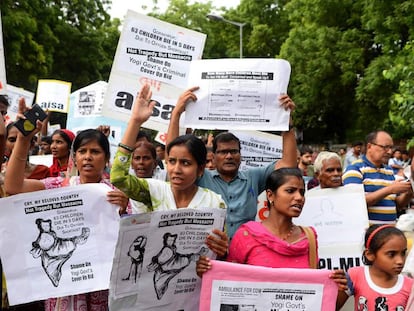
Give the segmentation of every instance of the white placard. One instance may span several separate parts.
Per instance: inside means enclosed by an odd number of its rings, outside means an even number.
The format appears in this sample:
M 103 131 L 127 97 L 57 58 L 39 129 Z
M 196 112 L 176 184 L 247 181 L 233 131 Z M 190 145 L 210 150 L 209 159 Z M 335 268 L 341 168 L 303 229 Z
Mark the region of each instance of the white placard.
M 157 102 L 151 117 L 143 126 L 150 129 L 163 132 L 167 131 L 171 113 L 179 96 L 187 85 L 188 74 L 190 62 L 187 58 L 196 59 L 201 58 L 206 36 L 200 33 L 131 11 L 128 11 L 122 32 L 119 41 L 110 76 L 102 112 L 104 116 L 127 122 L 129 119 L 134 100 L 142 85 L 150 84 L 153 95 L 153 99 Z M 174 56 L 178 51 L 183 58 Z M 178 74 L 171 74 L 172 70 Z M 164 41 L 171 40 L 170 44 Z M 173 42 L 177 42 L 177 47 Z M 174 59 L 167 58 L 172 56 Z
M 115 255 L 111 279 L 110 296 L 110 309 L 121 311 L 146 310 L 196 310 L 198 306 L 201 284 L 201 279 L 196 275 L 195 264 L 200 254 L 204 254 L 211 258 L 215 258 L 214 254 L 205 245 L 206 238 L 213 228 L 222 229 L 224 224 L 226 209 L 189 209 L 185 208 L 172 211 L 158 212 L 130 216 L 121 221 L 119 238 Z
M 270 163 L 282 158 L 283 144 L 283 140 L 281 136 L 257 131 L 231 131 L 235 136 L 239 138 L 241 147 L 241 162 L 240 169 L 244 170 L 249 168 L 266 166 Z
M 107 82 L 103 81 L 99 81 L 78 90 L 72 93 L 70 97 L 70 104 L 73 108 L 68 115 L 68 119 L 71 118 L 88 118 L 98 116 L 102 116 L 102 108 L 107 86 Z
M 314 189 L 306 192 L 306 200 L 300 217 L 294 220 L 295 224 L 313 226 L 316 230 L 318 234 L 318 241 L 320 246 L 356 243 L 360 244 L 363 240 L 365 231 L 369 224 L 364 190 L 362 185 L 352 184 L 336 188 Z
M 108 289 L 109 285 L 111 266 L 118 234 L 118 207 L 109 203 L 106 198 L 107 192 L 113 189 L 104 184 L 84 184 L 76 186 L 20 194 L 1 199 L 0 207 L 0 251 L 3 268 L 6 277 L 9 301 L 11 305 L 46 299 L 52 297 L 58 297 L 100 290 Z
M 8 117 L 12 120 L 16 120 L 16 118 L 18 111 L 18 107 L 19 99 L 23 97 L 25 100 L 27 106 L 31 106 L 33 102 L 35 94 L 32 92 L 25 90 L 22 88 L 20 88 L 7 84 L 7 95 L 9 103 L 7 118 Z
M 50 80 L 42 79 L 38 80 L 38 84 L 36 96 L 36 103 L 42 107 L 42 109 L 52 111 L 67 113 L 68 111 L 69 102 L 71 90 L 71 84 L 72 83 L 58 80 Z
M 112 69 L 112 71 L 125 73 L 138 77 L 142 76 L 182 88 L 187 86 L 189 68 L 191 61 L 201 58 L 205 42 L 206 35 L 198 32 L 159 20 L 155 18 L 134 12 L 129 10 L 124 21 L 124 25 L 118 45 Z
M 44 165 L 49 167 L 53 165 L 53 156 L 52 154 L 48 154 L 46 155 L 33 155 L 29 156 L 29 162 L 33 164 L 40 165 Z
M 191 84 L 201 88 L 196 92 L 197 102 L 188 104 L 186 108 L 185 126 L 194 128 L 217 129 L 260 130 L 275 131 L 284 131 L 288 129 L 289 118 L 290 112 L 281 107 L 278 98 L 280 94 L 286 94 L 290 75 L 290 64 L 284 59 L 211 59 L 194 61 L 191 65 L 190 78 Z

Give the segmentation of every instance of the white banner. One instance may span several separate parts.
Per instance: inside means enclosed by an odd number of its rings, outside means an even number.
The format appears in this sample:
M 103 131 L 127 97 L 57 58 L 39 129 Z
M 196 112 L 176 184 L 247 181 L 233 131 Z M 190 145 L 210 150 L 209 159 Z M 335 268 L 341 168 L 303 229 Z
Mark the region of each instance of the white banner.
M 144 310 L 179 310 L 192 311 L 198 308 L 201 280 L 196 274 L 195 263 L 201 253 L 214 259 L 214 255 L 205 244 L 205 239 L 213 228 L 222 229 L 224 224 L 226 209 L 180 209 L 173 211 L 157 212 L 130 216 L 121 220 L 120 231 L 112 272 L 110 291 L 110 309 L 121 311 Z
M 239 138 L 241 147 L 241 163 L 240 168 L 244 170 L 249 168 L 266 166 L 270 163 L 282 158 L 283 140 L 281 136 L 257 131 L 232 131 L 233 134 Z
M 68 111 L 69 101 L 71 90 L 71 83 L 63 81 L 55 80 L 49 80 L 39 79 L 38 84 L 36 95 L 36 103 L 40 105 L 43 110 L 53 111 L 67 113 Z
M 306 192 L 306 196 L 305 205 L 300 216 L 294 220 L 295 224 L 309 226 L 313 226 L 316 230 L 318 234 L 318 240 L 320 261 L 319 262 L 321 268 L 330 269 L 342 269 L 346 270 L 351 267 L 363 265 L 361 258 L 365 231 L 369 225 L 364 189 L 362 185 L 354 184 L 348 185 L 336 188 L 314 189 Z
M 205 42 L 206 35 L 147 16 L 132 11 L 128 11 L 118 45 L 111 72 L 103 109 L 104 116 L 127 122 L 136 96 L 143 84 L 150 84 L 156 104 L 152 116 L 143 126 L 150 129 L 163 132 L 167 131 L 171 113 L 179 96 L 187 86 L 188 75 L 190 60 L 201 58 Z
M 6 87 L 7 83 L 6 78 L 6 71 L 4 54 L 3 41 L 2 25 L 1 16 L 1 11 L 0 13 L 0 94 L 6 94 Z
M 18 106 L 19 100 L 22 96 L 24 98 L 27 106 L 31 106 L 33 102 L 35 94 L 32 92 L 7 84 L 7 93 L 9 104 L 8 112 L 7 116 L 11 119 L 9 120 L 15 120 L 18 112 Z
M 188 73 L 191 61 L 201 58 L 205 42 L 206 35 L 201 33 L 156 19 L 152 17 L 137 13 L 129 10 L 124 21 L 124 25 L 118 45 L 112 69 L 112 71 L 134 75 L 136 77 L 142 76 L 182 88 L 187 87 Z
M 106 194 L 112 189 L 104 184 L 85 184 L 83 185 L 34 192 L 16 195 L 1 199 L 0 207 L 0 251 L 3 268 L 6 277 L 9 300 L 11 305 L 46 299 L 52 297 L 58 297 L 106 289 L 109 287 L 110 273 L 118 232 L 119 219 L 117 206 L 107 203 Z
M 315 227 L 318 233 L 318 241 L 321 246 L 356 243 L 361 243 L 364 237 L 364 233 L 369 224 L 364 190 L 362 185 L 352 184 L 336 188 L 315 189 L 306 192 L 306 200 L 301 215 L 295 220 L 295 224 L 311 226 Z
M 70 97 L 70 105 L 73 106 L 73 111 L 71 108 L 71 113 L 67 117 L 76 118 L 84 118 L 88 120 L 92 117 L 98 116 L 102 116 L 102 108 L 107 86 L 107 82 L 103 81 L 99 81 L 78 90 L 72 93 Z
M 196 93 L 198 101 L 187 104 L 186 110 L 185 127 L 212 129 L 230 129 L 253 130 L 283 131 L 288 129 L 289 118 L 290 112 L 281 107 L 278 99 L 279 95 L 286 94 L 290 76 L 290 65 L 285 59 L 212 59 L 192 61 L 189 80 L 192 85 L 201 87 Z
M 30 155 L 29 157 L 29 161 L 31 164 L 40 165 L 44 165 L 49 167 L 53 165 L 53 156 L 52 154 L 48 154 L 46 155 Z

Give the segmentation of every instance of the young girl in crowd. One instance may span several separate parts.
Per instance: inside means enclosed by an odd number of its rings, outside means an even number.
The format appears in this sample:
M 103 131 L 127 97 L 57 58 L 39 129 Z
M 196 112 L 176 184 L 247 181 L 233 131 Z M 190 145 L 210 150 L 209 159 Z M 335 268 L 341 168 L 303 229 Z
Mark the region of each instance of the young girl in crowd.
M 131 199 L 142 202 L 148 207 L 148 211 L 160 209 L 167 210 L 181 208 L 225 208 L 225 204 L 220 195 L 196 185 L 196 181 L 203 173 L 206 160 L 206 149 L 204 143 L 193 135 L 186 135 L 178 137 L 167 146 L 167 170 L 170 183 L 160 180 L 139 178 L 128 173 L 137 135 L 141 126 L 152 114 L 155 102 L 151 101 L 151 93 L 149 85 L 143 85 L 135 101 L 125 134 L 120 144 L 111 169 L 111 182 L 128 195 Z M 228 242 L 226 234 L 220 230 L 214 229 L 215 236 L 209 235 L 206 242 L 208 247 L 219 256 L 223 256 L 227 250 Z
M 348 280 L 348 291 L 339 293 L 337 303 L 337 311 L 341 308 L 349 296 L 354 295 L 355 299 L 355 310 L 371 310 L 375 311 L 388 310 L 394 310 L 401 311 L 406 310 L 409 295 L 413 285 L 413 280 L 400 274 L 403 268 L 405 262 L 407 249 L 407 241 L 403 232 L 391 225 L 372 225 L 368 229 L 365 235 L 365 249 L 363 253 L 363 261 L 366 266 L 358 267 L 354 267 L 348 270 L 347 276 Z
M 136 176 L 140 178 L 153 178 L 158 179 L 165 180 L 165 174 L 163 178 L 157 178 L 154 173 L 157 167 L 157 156 L 155 146 L 146 140 L 142 140 L 137 142 L 131 159 L 131 168 Z M 140 213 L 147 212 L 150 208 L 142 202 L 131 199 L 131 206 L 132 210 L 131 213 Z M 165 171 L 160 169 L 160 171 L 165 172 Z
M 269 217 L 262 222 L 251 221 L 244 224 L 236 231 L 230 245 L 227 261 L 243 264 L 276 268 L 316 268 L 318 260 L 317 253 L 316 233 L 314 229 L 297 226 L 293 223 L 293 218 L 298 217 L 301 213 L 305 200 L 305 186 L 301 171 L 297 168 L 281 168 L 274 171 L 268 178 L 266 182 L 266 191 L 269 209 Z M 206 257 L 201 255 L 196 267 L 199 277 L 211 267 L 211 261 Z M 338 284 L 340 289 L 346 289 L 346 280 L 343 270 L 334 270 L 331 276 Z
M 135 173 L 136 176 L 140 178 L 153 178 L 154 171 L 157 165 L 157 160 L 156 150 L 153 144 L 145 141 L 139 141 L 135 146 L 131 161 L 131 167 Z
M 26 136 L 19 133 L 8 166 L 5 179 L 5 189 L 8 194 L 13 194 L 29 192 L 48 189 L 57 188 L 67 185 L 75 185 L 87 183 L 104 183 L 112 187 L 108 180 L 102 178 L 105 166 L 110 156 L 110 150 L 108 141 L 104 134 L 97 130 L 93 129 L 82 131 L 75 138 L 73 144 L 74 161 L 80 175 L 69 178 L 57 177 L 52 177 L 41 180 L 23 179 L 24 167 L 21 163 L 25 161 L 31 141 L 34 135 L 41 129 L 42 123 L 38 121 L 36 130 Z M 64 311 L 77 311 L 100 310 L 106 310 L 108 303 L 108 290 L 57 298 L 50 298 L 45 301 L 45 311 L 52 311 L 57 310 Z M 120 206 L 120 214 L 124 213 L 127 207 L 129 200 L 127 196 L 121 191 L 115 189 L 107 193 L 107 200 L 111 203 Z
M 70 157 L 70 151 L 73 140 L 75 137 L 74 133 L 69 130 L 65 129 L 60 129 L 55 131 L 52 135 L 51 152 L 53 156 L 53 163 L 50 169 L 50 177 L 56 177 L 60 176 L 65 177 L 67 172 L 68 165 Z

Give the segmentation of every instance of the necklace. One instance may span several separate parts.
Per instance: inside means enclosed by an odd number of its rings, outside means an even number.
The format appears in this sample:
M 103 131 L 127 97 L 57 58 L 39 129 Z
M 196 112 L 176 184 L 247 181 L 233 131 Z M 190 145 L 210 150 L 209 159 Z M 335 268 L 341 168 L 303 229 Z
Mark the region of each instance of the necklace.
M 291 224 L 291 227 L 289 231 L 284 238 L 283 236 L 282 239 L 282 240 L 287 241 L 290 237 L 292 234 L 294 230 L 295 226 L 294 224 Z

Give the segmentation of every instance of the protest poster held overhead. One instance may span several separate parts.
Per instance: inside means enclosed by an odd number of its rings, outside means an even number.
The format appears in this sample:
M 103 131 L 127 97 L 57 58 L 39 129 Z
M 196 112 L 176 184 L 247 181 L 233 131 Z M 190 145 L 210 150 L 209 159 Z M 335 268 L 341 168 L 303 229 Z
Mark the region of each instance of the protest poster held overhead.
M 155 80 L 182 88 L 187 87 L 188 73 L 191 61 L 201 58 L 202 53 L 205 43 L 206 35 L 181 27 L 144 15 L 136 13 L 132 11 L 128 11 L 117 49 L 113 66 L 113 70 L 130 74 L 136 76 L 143 76 Z
M 2 28 L 1 15 L 1 11 L 0 13 L 0 94 L 6 94 L 6 84 L 7 86 L 6 77 L 6 72 L 4 55 L 3 40 Z
M 53 80 L 39 79 L 38 84 L 36 98 L 36 103 L 44 110 L 66 113 L 68 112 L 69 101 L 71 89 L 71 84 L 72 83 L 58 80 Z
M 137 93 L 143 84 L 150 84 L 153 94 L 152 98 L 156 103 L 153 114 L 149 120 L 145 123 L 144 127 L 163 132 L 167 131 L 171 112 L 175 106 L 176 100 L 187 85 L 190 64 L 192 60 L 201 58 L 205 43 L 206 35 L 147 16 L 129 10 L 126 16 L 112 67 L 107 90 L 103 107 L 103 115 L 127 122 Z
M 286 94 L 291 70 L 289 62 L 282 59 L 211 59 L 207 60 L 194 60 L 191 65 L 189 81 L 194 85 L 201 87 L 196 92 L 197 102 L 192 102 L 187 105 L 186 109 L 185 126 L 192 128 L 242 130 L 286 131 L 288 128 L 290 112 L 281 107 L 278 98 L 281 94 Z

